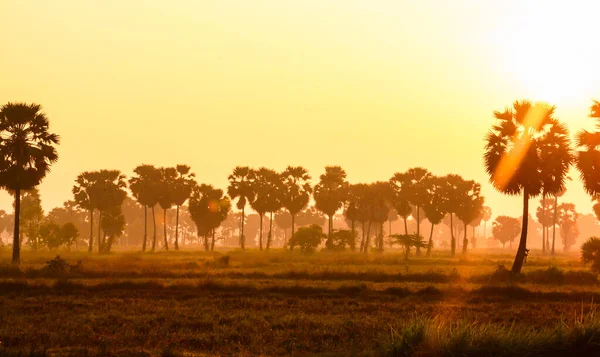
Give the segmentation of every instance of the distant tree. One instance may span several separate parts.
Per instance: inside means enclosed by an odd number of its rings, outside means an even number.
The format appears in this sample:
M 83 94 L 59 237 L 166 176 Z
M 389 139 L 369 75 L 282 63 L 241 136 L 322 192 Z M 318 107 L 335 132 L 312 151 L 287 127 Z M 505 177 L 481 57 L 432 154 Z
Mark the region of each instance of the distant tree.
M 577 213 L 576 209 L 574 204 L 570 203 L 563 203 L 558 207 L 559 215 L 558 213 L 559 219 L 560 233 L 563 243 L 563 250 L 567 251 L 575 244 L 580 232 L 578 226 L 579 213 Z
M 99 253 L 104 254 L 110 253 L 116 238 L 118 238 L 122 236 L 124 232 L 126 223 L 124 215 L 122 213 L 120 205 L 114 205 L 102 211 L 103 213 L 100 222 L 102 228 L 103 236 L 100 243 Z
M 171 194 L 173 203 L 176 207 L 176 222 L 174 246 L 175 250 L 179 250 L 179 224 L 180 208 L 189 198 L 193 188 L 196 184 L 194 180 L 195 174 L 190 172 L 191 168 L 186 165 L 176 165 L 177 176 L 173 182 Z
M 228 194 L 231 199 L 239 198 L 236 207 L 242 211 L 240 229 L 240 246 L 244 251 L 245 247 L 244 225 L 245 221 L 245 210 L 246 204 L 254 202 L 255 195 L 253 188 L 254 172 L 247 166 L 239 166 L 233 169 L 233 173 L 228 177 L 229 183 L 228 190 Z
M 506 243 L 515 239 L 519 234 L 521 227 L 519 219 L 506 216 L 498 216 L 492 224 L 492 233 L 494 238 L 501 243 L 504 249 Z
M 362 225 L 361 233 L 362 231 L 362 237 L 360 249 L 362 251 L 365 239 L 365 223 L 368 219 L 368 213 L 367 209 L 366 198 L 368 187 L 366 184 L 353 184 L 349 188 L 346 206 L 344 211 L 344 215 L 349 223 L 353 237 L 356 237 L 355 224 L 358 220 Z M 353 252 L 356 248 L 356 241 L 353 241 L 350 247 Z
M 401 245 L 404 249 L 405 255 L 405 259 L 408 259 L 410 252 L 410 248 L 415 247 L 423 247 L 423 248 L 427 246 L 427 242 L 421 237 L 415 234 L 396 234 L 391 236 L 393 243 Z
M 267 238 L 266 246 L 266 250 L 269 250 L 271 246 L 273 237 L 273 214 L 283 208 L 283 202 L 282 195 L 283 185 L 281 177 L 278 173 L 270 169 L 266 174 L 266 180 L 268 187 L 264 190 L 266 194 L 266 208 L 269 213 L 269 230 Z
M 367 230 L 366 239 L 363 249 L 363 253 L 367 253 L 370 246 L 370 232 L 372 223 L 375 223 L 380 229 L 379 235 L 377 233 L 376 247 L 379 251 L 383 251 L 383 239 L 382 228 L 383 224 L 387 219 L 391 205 L 392 189 L 390 183 L 386 181 L 378 181 L 380 182 L 375 182 L 368 186 L 367 195 L 367 203 L 369 223 Z
M 61 207 L 56 207 L 51 210 L 47 215 L 46 219 L 51 222 L 53 222 L 62 226 L 68 223 L 72 223 L 76 228 L 78 232 L 78 235 L 76 240 L 72 242 L 75 246 L 75 249 L 78 250 L 79 238 L 80 238 L 79 233 L 85 230 L 87 225 L 86 218 L 86 212 L 80 209 L 74 201 L 65 201 Z
M 60 226 L 52 222 L 44 222 L 39 225 L 39 231 L 40 243 L 45 246 L 51 251 L 61 246 L 63 242 L 62 243 L 60 232 Z
M 145 252 L 147 245 L 147 208 L 150 207 L 152 211 L 153 225 L 154 230 L 153 233 L 152 252 L 155 250 L 157 236 L 156 225 L 155 207 L 158 203 L 160 195 L 160 187 L 161 173 L 159 169 L 151 165 L 139 165 L 134 170 L 135 175 L 129 181 L 130 189 L 134 197 L 143 208 L 144 210 L 144 233 L 142 245 L 142 251 Z
M 333 217 L 338 210 L 341 209 L 348 196 L 349 185 L 346 179 L 346 172 L 339 166 L 325 166 L 325 173 L 321 175 L 319 183 L 315 185 L 313 194 L 315 201 L 315 207 L 326 215 L 328 216 L 328 237 L 326 242 L 326 246 L 329 250 L 334 248 L 331 235 L 333 227 Z
M 461 220 L 464 228 L 463 247 L 463 253 L 466 253 L 468 244 L 467 235 L 467 226 L 477 219 L 483 209 L 484 199 L 481 195 L 481 185 L 473 181 L 463 181 L 459 186 L 458 194 L 460 203 L 456 214 L 457 218 Z
M 94 213 L 99 207 L 102 194 L 99 179 L 99 172 L 87 172 L 87 171 L 78 175 L 75 181 L 76 182 L 72 190 L 74 196 L 74 200 L 78 206 L 80 208 L 89 212 L 90 233 L 88 243 L 88 252 L 92 252 L 94 240 L 93 235 L 94 217 Z
M 554 220 L 552 216 L 548 213 L 554 210 L 554 199 L 547 198 L 543 198 L 540 200 L 540 204 L 536 211 L 536 216 L 537 220 L 542 226 L 542 248 L 543 252 L 550 249 L 549 245 L 548 228 L 554 225 Z
M 231 203 L 228 197 L 225 197 L 223 191 L 219 189 L 215 189 L 212 185 L 201 184 L 193 189 L 188 208 L 192 219 L 196 225 L 197 229 L 198 237 L 203 236 L 205 251 L 214 250 L 215 242 L 215 231 L 227 217 L 231 209 Z M 209 243 L 209 236 L 212 238 Z
M 594 100 L 590 110 L 589 117 L 596 121 L 596 130 L 592 132 L 586 130 L 582 130 L 576 134 L 576 139 L 577 154 L 576 161 L 576 167 L 580 174 L 584 189 L 591 197 L 595 198 L 600 195 L 600 102 Z
M 15 206 L 12 263 L 20 264 L 20 230 L 21 190 L 30 190 L 38 186 L 49 171 L 51 165 L 58 160 L 56 146 L 59 142 L 59 136 L 49 132 L 49 122 L 40 105 L 36 104 L 14 103 L 9 102 L 0 108 L 0 187 L 9 191 L 15 197 L 14 208 Z
M 552 228 L 553 226 L 551 253 L 553 257 L 555 253 L 556 227 L 558 224 L 559 226 L 560 213 L 558 207 L 559 207 L 558 202 L 558 197 L 562 197 L 566 192 L 566 188 L 564 188 L 560 191 L 554 193 L 554 200 L 553 211 L 554 209 Z
M 291 228 L 292 218 L 289 212 L 284 210 L 280 210 L 276 213 L 275 218 L 275 222 L 279 228 L 283 229 L 284 233 L 284 246 L 287 245 L 287 230 Z
M 451 238 L 451 254 L 455 256 L 456 246 L 456 239 L 454 223 L 454 217 L 458 212 L 460 210 L 463 197 L 461 187 L 465 181 L 460 175 L 450 174 L 441 178 L 440 188 L 441 196 L 446 198 L 441 202 L 443 202 L 442 210 L 448 213 Z M 457 229 L 462 229 L 458 224 Z
M 262 167 L 254 171 L 254 179 L 252 183 L 252 189 L 255 194 L 255 198 L 251 204 L 252 209 L 258 214 L 260 219 L 259 238 L 259 248 L 261 252 L 263 249 L 263 220 L 264 216 L 269 209 L 271 204 L 273 206 L 273 201 L 280 202 L 278 196 L 278 187 L 273 187 L 274 179 L 274 177 L 278 174 L 273 170 Z
M 295 219 L 297 214 L 305 208 L 306 208 L 309 202 L 312 191 L 310 183 L 311 178 L 306 169 L 302 167 L 296 167 L 288 166 L 281 174 L 283 189 L 281 198 L 282 200 L 283 207 L 286 208 L 292 217 L 292 237 L 294 233 Z M 293 249 L 292 244 L 289 249 Z
M 163 210 L 163 227 L 164 245 L 164 249 L 168 251 L 169 249 L 168 243 L 167 228 L 167 210 L 171 208 L 175 204 L 174 199 L 174 189 L 176 185 L 176 181 L 178 177 L 178 173 L 176 168 L 172 167 L 164 167 L 160 169 L 161 175 L 161 179 L 159 185 L 159 197 L 158 202 L 160 206 Z
M 44 213 L 41 204 L 41 199 L 37 188 L 25 191 L 21 191 L 21 199 L 20 222 L 21 226 L 20 231 L 21 236 L 20 241 L 23 242 L 23 232 L 27 238 L 27 241 L 34 251 L 37 250 L 40 243 L 39 227 L 44 217 Z
M 488 206 L 484 206 L 483 209 L 482 214 L 483 212 L 482 219 L 484 223 L 484 235 L 483 233 L 484 239 L 487 239 L 487 223 L 492 217 L 492 209 L 489 207 Z
M 485 167 L 491 181 L 496 189 L 505 194 L 514 195 L 523 194 L 523 218 L 521 238 L 512 269 L 512 273 L 520 273 L 527 254 L 527 239 L 529 208 L 529 198 L 537 196 L 543 192 L 544 188 L 551 185 L 554 192 L 559 191 L 564 187 L 568 171 L 573 159 L 570 149 L 570 141 L 567 127 L 554 118 L 555 107 L 544 104 L 533 104 L 528 101 L 515 101 L 512 108 L 508 108 L 501 112 L 494 112 L 496 122 L 486 137 Z M 550 168 L 548 162 L 553 162 Z
M 590 237 L 581 247 L 581 259 L 584 264 L 591 264 L 591 270 L 596 273 L 600 273 L 600 238 L 594 237 Z
M 388 217 L 389 230 L 388 235 L 391 235 L 392 233 L 392 222 L 393 222 L 399 219 L 399 216 L 396 210 L 392 208 L 389 212 Z
M 433 243 L 433 234 L 435 226 L 441 223 L 447 212 L 445 210 L 447 206 L 446 202 L 447 198 L 444 194 L 444 184 L 441 178 L 432 176 L 430 179 L 431 181 L 429 185 L 429 200 L 423 207 L 424 214 L 431 224 L 431 230 L 429 240 L 427 246 L 427 256 L 430 256 Z
M 298 246 L 301 250 L 305 252 L 309 252 L 313 251 L 320 245 L 322 241 L 326 236 L 323 232 L 321 226 L 312 224 L 314 225 L 306 227 L 300 227 L 297 232 L 295 232 L 290 240 L 290 247 Z

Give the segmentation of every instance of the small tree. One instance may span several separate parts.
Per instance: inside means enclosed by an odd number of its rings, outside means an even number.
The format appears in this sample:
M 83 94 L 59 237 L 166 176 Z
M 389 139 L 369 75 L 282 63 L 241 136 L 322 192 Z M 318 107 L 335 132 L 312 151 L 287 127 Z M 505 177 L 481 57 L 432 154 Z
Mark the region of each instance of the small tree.
M 290 247 L 298 246 L 302 251 L 307 252 L 313 251 L 320 245 L 322 241 L 326 236 L 323 232 L 321 226 L 314 224 L 307 227 L 301 227 L 295 232 L 290 240 Z
M 39 231 L 40 243 L 47 247 L 51 251 L 56 248 L 61 247 L 62 243 L 60 232 L 60 226 L 52 222 L 45 222 L 39 225 Z
M 498 240 L 504 247 L 507 242 L 511 242 L 518 236 L 520 232 L 521 226 L 519 219 L 506 216 L 498 216 L 492 224 L 492 232 L 494 239 Z
M 600 273 L 600 238 L 594 237 L 590 237 L 581 247 L 581 259 L 584 264 L 591 263 L 591 270 L 596 273 Z
M 396 243 L 401 245 L 404 249 L 405 255 L 405 259 L 408 259 L 411 247 L 419 248 L 423 247 L 423 248 L 427 246 L 427 242 L 420 236 L 416 234 L 396 234 L 390 236 L 392 240 L 392 244 Z
M 60 232 L 59 232 L 61 243 L 66 246 L 70 249 L 71 245 L 77 242 L 77 240 L 79 237 L 79 231 L 76 225 L 71 222 L 67 222 L 60 227 Z
M 354 243 L 356 238 L 355 233 L 350 230 L 334 230 L 328 238 L 330 241 L 330 245 L 329 249 L 336 251 L 343 251 L 347 248 L 351 248 Z

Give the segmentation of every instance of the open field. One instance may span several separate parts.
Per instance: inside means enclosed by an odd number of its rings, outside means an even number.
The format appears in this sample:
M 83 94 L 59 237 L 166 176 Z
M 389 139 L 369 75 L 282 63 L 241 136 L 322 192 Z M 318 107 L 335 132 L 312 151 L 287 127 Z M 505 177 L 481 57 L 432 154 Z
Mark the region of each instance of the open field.
M 21 269 L 9 267 L 9 252 L 0 252 L 0 356 L 178 356 L 230 355 L 427 356 L 537 356 L 573 355 L 572 348 L 586 355 L 600 354 L 600 318 L 595 315 L 595 301 L 600 301 L 600 285 L 596 277 L 580 264 L 576 255 L 550 258 L 533 251 L 521 277 L 513 277 L 497 267 L 499 263 L 510 267 L 512 255 L 502 252 L 473 254 L 452 259 L 442 252 L 430 258 L 415 258 L 405 261 L 400 253 L 376 254 L 329 253 L 303 254 L 284 251 L 207 253 L 187 251 L 151 254 L 120 253 L 104 256 L 59 252 L 72 265 L 81 260 L 81 265 L 68 272 L 50 271 L 43 266 L 57 254 L 25 252 Z

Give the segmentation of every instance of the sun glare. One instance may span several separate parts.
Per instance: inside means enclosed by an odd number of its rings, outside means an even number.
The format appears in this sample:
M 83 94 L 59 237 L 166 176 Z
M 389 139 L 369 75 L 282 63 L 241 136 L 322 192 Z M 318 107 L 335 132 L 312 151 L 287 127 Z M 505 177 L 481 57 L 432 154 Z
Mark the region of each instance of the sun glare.
M 575 6 L 571 2 L 557 3 L 543 3 L 544 6 L 524 5 L 522 12 L 514 15 L 513 22 L 499 30 L 499 39 L 502 43 L 503 61 L 512 78 L 518 82 L 524 94 L 530 99 L 537 101 L 544 101 L 558 106 L 571 104 L 580 98 L 590 98 L 594 96 L 593 88 L 600 80 L 600 67 L 596 65 L 600 51 L 596 43 L 593 14 L 600 12 L 600 6 L 589 1 Z

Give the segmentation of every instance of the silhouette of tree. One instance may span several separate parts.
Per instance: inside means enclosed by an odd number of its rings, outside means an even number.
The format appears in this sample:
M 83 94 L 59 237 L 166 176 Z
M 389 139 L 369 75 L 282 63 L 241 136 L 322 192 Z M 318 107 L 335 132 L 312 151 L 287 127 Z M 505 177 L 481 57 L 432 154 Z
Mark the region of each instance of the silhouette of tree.
M 447 198 L 444 194 L 444 184 L 441 178 L 432 176 L 430 179 L 429 188 L 429 201 L 423 206 L 424 216 L 428 219 L 431 224 L 431 230 L 429 240 L 427 246 L 427 251 L 426 255 L 430 256 L 433 243 L 433 234 L 435 226 L 441 223 L 447 212 L 444 210 L 447 206 L 446 202 Z
M 365 223 L 368 219 L 368 214 L 366 202 L 366 194 L 368 189 L 366 184 L 354 184 L 349 187 L 347 202 L 344 212 L 345 217 L 350 223 L 351 230 L 353 237 L 356 237 L 355 222 L 359 221 L 362 225 L 362 237 L 360 249 L 362 251 L 365 239 Z M 353 241 L 350 247 L 352 251 L 355 251 L 356 245 L 356 241 Z
M 295 167 L 289 166 L 281 173 L 283 188 L 281 199 L 284 208 L 286 208 L 292 217 L 292 235 L 293 237 L 296 214 L 307 207 L 312 191 L 310 183 L 311 178 L 306 169 L 302 167 Z M 289 249 L 293 249 L 292 244 Z
M 161 178 L 159 184 L 159 195 L 158 202 L 160 206 L 163 210 L 163 228 L 164 244 L 164 248 L 167 252 L 169 249 L 168 243 L 167 228 L 167 210 L 171 208 L 174 204 L 174 188 L 178 175 L 176 168 L 170 167 L 164 167 L 159 169 L 161 173 Z
M 272 186 L 274 176 L 278 175 L 275 171 L 262 167 L 257 170 L 254 170 L 254 179 L 252 183 L 252 189 L 255 194 L 255 198 L 251 203 L 252 209 L 258 214 L 260 219 L 259 234 L 259 248 L 261 252 L 263 249 L 263 221 L 265 213 L 269 210 L 269 206 L 273 200 L 278 200 L 276 191 L 277 187 Z
M 482 212 L 482 219 L 484 223 L 484 235 L 483 233 L 484 239 L 488 239 L 487 234 L 487 223 L 492 217 L 492 210 L 490 207 L 486 206 L 484 206 Z
M 596 237 L 591 237 L 581 246 L 581 259 L 584 264 L 591 263 L 591 270 L 596 273 L 600 273 L 600 239 Z
M 320 245 L 322 241 L 326 236 L 323 234 L 321 226 L 314 224 L 307 227 L 300 227 L 297 232 L 293 234 L 290 240 L 290 247 L 299 246 L 300 250 L 305 252 L 309 252 L 313 251 Z
M 0 187 L 8 190 L 15 197 L 14 208 L 15 206 L 14 222 L 12 264 L 20 264 L 20 227 L 21 191 L 32 189 L 39 185 L 49 171 L 52 164 L 58 160 L 56 146 L 59 142 L 59 136 L 49 132 L 49 122 L 40 105 L 36 104 L 14 103 L 9 102 L 0 108 Z
M 586 130 L 582 130 L 576 134 L 576 139 L 577 152 L 576 163 L 576 167 L 580 174 L 584 189 L 591 197 L 598 197 L 600 194 L 600 102 L 594 100 L 590 110 L 589 117 L 596 120 L 596 130 L 592 132 Z
M 284 244 L 282 245 L 286 246 L 287 244 L 287 229 L 290 229 L 292 225 L 292 218 L 289 212 L 284 210 L 280 210 L 276 213 L 275 218 L 275 222 L 279 228 L 280 227 L 284 232 Z
M 419 236 L 415 234 L 396 234 L 391 236 L 393 242 L 401 245 L 404 249 L 405 255 L 405 259 L 408 259 L 410 252 L 410 247 L 426 247 L 428 243 Z
M 60 226 L 52 222 L 44 222 L 39 225 L 39 238 L 40 244 L 45 246 L 51 251 L 61 246 L 62 244 L 60 233 Z
M 512 241 L 519 235 L 521 228 L 519 219 L 506 216 L 498 216 L 494 222 L 492 222 L 492 232 L 494 239 L 498 240 L 502 245 L 504 249 L 506 242 Z
M 38 189 L 34 188 L 33 190 L 21 191 L 20 230 L 21 236 L 19 240 L 23 243 L 23 232 L 27 238 L 27 242 L 35 252 L 37 250 L 40 243 L 39 228 L 44 217 L 44 213 L 41 204 L 41 200 Z
M 443 200 L 443 211 L 447 212 L 449 217 L 449 224 L 451 236 L 451 254 L 455 256 L 456 246 L 456 239 L 454 223 L 454 217 L 460 209 L 462 196 L 461 195 L 461 186 L 465 181 L 460 175 L 450 174 L 441 178 L 440 191 L 445 200 Z M 458 224 L 456 229 L 460 230 L 462 228 Z
M 233 169 L 233 173 L 228 177 L 229 183 L 228 190 L 228 194 L 231 199 L 239 198 L 236 207 L 242 211 L 240 229 L 240 246 L 243 251 L 245 248 L 244 223 L 245 223 L 245 208 L 247 203 L 252 204 L 255 198 L 255 194 L 253 188 L 254 173 L 248 166 L 241 167 L 239 166 Z
M 156 220 L 154 208 L 158 203 L 159 197 L 159 184 L 161 177 L 161 171 L 152 165 L 140 165 L 134 169 L 135 176 L 131 177 L 129 181 L 131 191 L 134 197 L 143 208 L 144 210 L 144 233 L 142 247 L 143 253 L 146 249 L 147 245 L 147 209 L 149 206 L 152 210 L 154 232 L 153 237 L 152 251 L 155 251 L 156 241 Z M 93 219 L 93 215 L 89 216 Z
M 567 128 L 554 117 L 554 107 L 543 104 L 534 105 L 528 101 L 515 101 L 512 108 L 508 108 L 501 112 L 494 112 L 496 122 L 486 137 L 485 167 L 491 181 L 496 189 L 505 194 L 514 195 L 523 194 L 523 219 L 521 236 L 518 249 L 512 269 L 512 273 L 520 273 L 527 253 L 527 238 L 529 210 L 529 198 L 534 197 L 542 193 L 545 187 L 551 187 L 554 192 L 559 191 L 564 187 L 567 173 L 573 159 L 570 149 L 570 142 Z M 544 163 L 552 160 L 552 168 Z
M 388 215 L 389 230 L 388 235 L 391 235 L 392 233 L 392 222 L 398 220 L 399 218 L 399 216 L 396 210 L 392 208 L 389 212 Z M 392 195 L 393 197 L 393 194 Z
M 389 213 L 390 205 L 391 207 L 390 197 L 392 197 L 392 189 L 390 183 L 388 182 L 379 181 L 371 184 L 367 188 L 367 193 L 365 202 L 368 214 L 368 225 L 365 243 L 363 247 L 363 252 L 367 253 L 370 246 L 370 235 L 372 223 L 376 223 L 380 228 L 386 220 Z M 377 236 L 376 246 L 378 250 L 383 251 L 383 236 L 381 231 Z
M 85 230 L 87 225 L 86 218 L 86 211 L 80 210 L 75 201 L 65 201 L 62 207 L 55 207 L 48 213 L 46 218 L 47 220 L 63 226 L 68 223 L 72 223 L 76 227 L 78 234 L 77 239 L 73 241 L 75 245 L 76 250 L 78 250 L 79 238 L 80 238 L 79 233 Z
M 459 204 L 456 214 L 457 218 L 462 221 L 464 229 L 463 246 L 463 253 L 466 253 L 468 244 L 467 235 L 467 226 L 472 222 L 480 215 L 483 208 L 484 199 L 481 195 L 481 185 L 473 181 L 462 181 L 458 188 Z
M 102 211 L 102 214 L 100 222 L 103 234 L 100 244 L 99 253 L 106 254 L 110 253 L 112 247 L 116 238 L 121 237 L 124 232 L 126 223 L 125 218 L 121 211 L 121 205 L 112 205 Z
M 319 183 L 315 185 L 313 194 L 315 201 L 315 207 L 326 215 L 328 216 L 328 237 L 326 241 L 326 246 L 329 250 L 333 248 L 331 233 L 332 233 L 333 217 L 338 210 L 342 207 L 348 196 L 349 185 L 346 179 L 346 172 L 339 166 L 325 166 L 325 173 L 321 175 Z
M 94 240 L 93 239 L 94 211 L 98 209 L 100 204 L 101 194 L 102 194 L 99 182 L 99 172 L 83 172 L 77 176 L 72 192 L 74 196 L 74 200 L 80 208 L 89 212 L 90 232 L 88 244 L 88 252 L 92 252 Z
M 190 172 L 191 168 L 186 165 L 177 165 L 176 167 L 177 175 L 171 187 L 172 188 L 171 193 L 173 203 L 176 207 L 176 222 L 174 246 L 175 250 L 179 250 L 179 224 L 180 208 L 189 198 L 195 183 L 194 178 L 195 174 Z
M 272 243 L 273 233 L 273 214 L 278 211 L 283 207 L 282 198 L 283 182 L 282 184 L 281 176 L 276 172 L 272 170 L 264 171 L 265 176 L 265 180 L 268 186 L 263 190 L 266 196 L 265 200 L 266 204 L 266 208 L 270 215 L 269 218 L 269 229 L 266 246 L 266 250 L 270 249 Z
M 560 213 L 558 209 L 559 205 L 558 204 L 558 197 L 562 197 L 566 192 L 566 188 L 563 188 L 561 191 L 554 193 L 554 203 L 553 208 L 554 212 L 553 214 L 552 231 L 553 229 L 552 236 L 552 240 L 551 255 L 554 256 L 555 254 L 555 250 L 556 230 L 556 226 L 559 225 Z
M 563 251 L 567 251 L 575 244 L 580 232 L 579 231 L 577 223 L 580 215 L 577 212 L 574 204 L 570 203 L 564 203 L 558 206 L 558 212 L 560 230 L 560 234 L 562 239 L 563 245 Z
M 542 198 L 540 201 L 540 205 L 536 211 L 536 216 L 537 220 L 542 226 L 542 249 L 544 253 L 546 250 L 550 250 L 549 243 L 548 231 L 549 227 L 554 225 L 554 217 L 546 213 L 554 211 L 554 199 L 546 198 Z
M 198 237 L 202 236 L 204 239 L 204 246 L 206 251 L 210 250 L 214 250 L 215 240 L 215 231 L 227 217 L 231 209 L 231 203 L 229 198 L 225 197 L 223 191 L 219 189 L 215 189 L 212 185 L 201 184 L 193 189 L 189 202 L 189 211 L 192 219 L 196 225 Z M 211 237 L 211 242 L 208 241 L 209 234 Z

